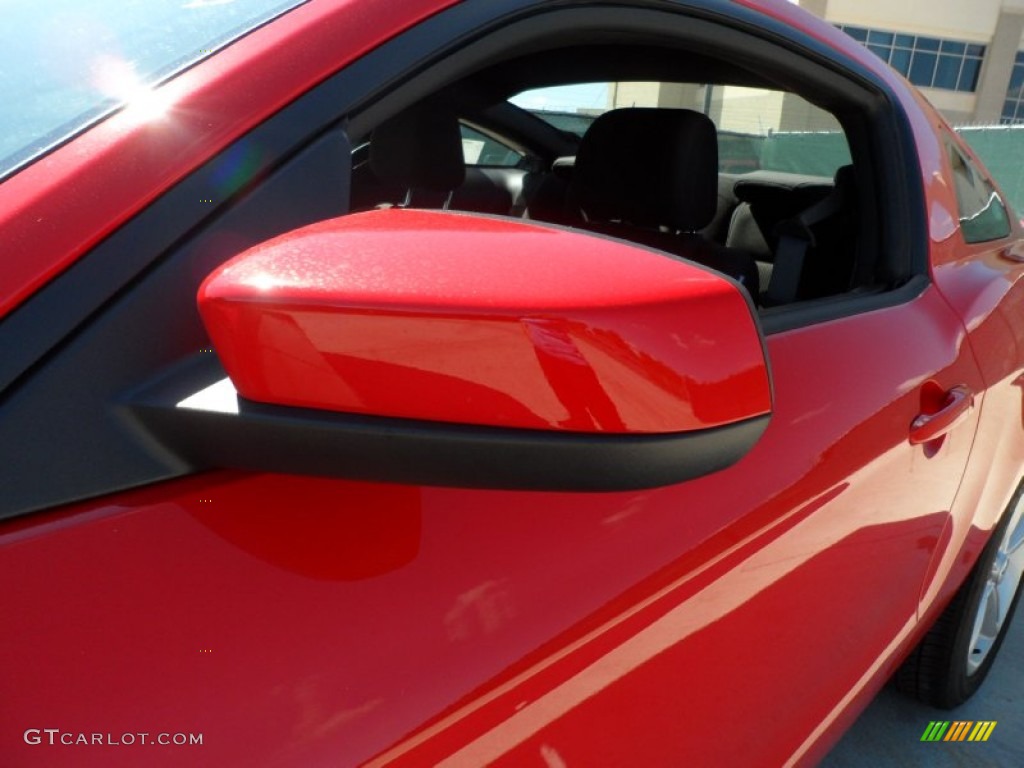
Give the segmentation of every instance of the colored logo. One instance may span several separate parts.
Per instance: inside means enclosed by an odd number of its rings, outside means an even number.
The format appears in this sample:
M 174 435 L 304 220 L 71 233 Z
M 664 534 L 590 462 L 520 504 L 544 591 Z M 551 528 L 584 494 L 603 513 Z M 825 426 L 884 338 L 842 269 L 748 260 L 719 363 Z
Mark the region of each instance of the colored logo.
M 978 742 L 988 741 L 998 721 L 931 721 L 921 737 L 920 742 L 934 742 L 938 741 L 959 742 L 967 741 Z

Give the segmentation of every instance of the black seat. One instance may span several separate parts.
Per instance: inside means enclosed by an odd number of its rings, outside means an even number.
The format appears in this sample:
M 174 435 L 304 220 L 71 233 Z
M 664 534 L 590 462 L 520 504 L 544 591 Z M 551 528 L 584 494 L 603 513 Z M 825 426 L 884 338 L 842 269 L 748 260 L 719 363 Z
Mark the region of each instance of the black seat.
M 466 174 L 460 127 L 457 117 L 446 108 L 427 104 L 420 104 L 403 112 L 375 128 L 371 137 L 369 162 L 373 173 L 384 186 L 402 190 L 402 199 L 387 201 L 407 207 L 448 208 L 454 191 L 463 184 Z
M 571 179 L 575 164 L 575 156 L 563 156 L 555 159 L 549 171 L 542 173 L 530 174 L 524 181 L 523 194 L 526 204 L 523 216 L 525 218 L 578 227 L 582 222 L 578 206 L 574 205 L 569 192 Z
M 853 165 L 846 165 L 837 169 L 832 192 L 794 217 L 779 224 L 777 228 L 778 242 L 771 279 L 766 292 L 765 303 L 772 306 L 835 295 L 850 290 L 862 276 L 856 275 L 858 233 L 857 178 Z
M 778 239 L 780 223 L 795 217 L 831 193 L 833 185 L 826 185 L 815 179 L 773 179 L 755 175 L 735 181 L 733 193 L 738 202 L 732 213 L 725 242 L 726 246 L 751 253 L 756 259 L 762 292 L 766 291 L 771 282 Z
M 758 272 L 753 256 L 709 241 L 699 233 L 715 216 L 718 199 L 718 160 L 717 131 L 711 120 L 699 112 L 682 109 L 626 108 L 604 113 L 591 125 L 580 143 L 569 191 L 581 209 L 585 228 L 645 244 L 700 263 L 738 280 L 756 300 L 759 292 Z
M 371 135 L 369 163 L 374 176 L 374 186 L 378 199 L 373 202 L 408 207 L 452 209 L 495 214 L 508 214 L 513 207 L 513 193 L 508 189 L 509 178 L 491 178 L 488 170 L 465 166 L 460 122 L 454 112 L 439 105 L 421 104 L 402 113 L 377 127 Z
M 732 213 L 725 242 L 727 246 L 734 247 L 754 253 L 757 258 L 772 262 L 777 244 L 776 226 L 781 222 L 794 217 L 831 193 L 832 185 L 809 177 L 805 179 L 800 177 L 772 179 L 755 174 L 752 178 L 740 178 L 734 183 L 733 193 L 738 203 Z

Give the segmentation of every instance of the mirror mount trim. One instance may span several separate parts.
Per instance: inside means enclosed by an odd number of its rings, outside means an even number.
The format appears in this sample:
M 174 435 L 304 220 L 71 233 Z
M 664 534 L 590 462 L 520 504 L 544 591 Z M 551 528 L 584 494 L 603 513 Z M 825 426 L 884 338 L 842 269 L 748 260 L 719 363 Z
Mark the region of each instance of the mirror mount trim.
M 156 385 L 134 394 L 124 405 L 124 413 L 152 448 L 154 442 L 196 471 L 226 468 L 345 478 L 354 480 L 485 489 L 590 492 L 628 491 L 666 486 L 718 471 L 735 463 L 753 447 L 768 426 L 769 415 L 705 430 L 653 435 L 613 435 L 470 426 L 415 420 L 356 415 L 255 403 L 240 398 L 215 357 L 201 354 Z

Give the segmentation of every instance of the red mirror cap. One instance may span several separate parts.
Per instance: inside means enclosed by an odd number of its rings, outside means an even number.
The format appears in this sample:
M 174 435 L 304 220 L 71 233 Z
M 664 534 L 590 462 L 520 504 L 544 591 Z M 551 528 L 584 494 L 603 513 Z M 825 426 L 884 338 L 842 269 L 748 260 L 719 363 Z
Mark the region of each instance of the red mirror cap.
M 699 266 L 612 239 L 510 220 L 440 212 L 391 209 L 346 216 L 299 229 L 254 247 L 218 268 L 203 283 L 197 296 L 202 317 L 225 368 L 242 396 L 253 401 L 358 414 L 502 427 L 629 434 L 686 432 L 734 423 L 771 412 L 770 386 L 761 338 L 748 301 L 735 283 Z

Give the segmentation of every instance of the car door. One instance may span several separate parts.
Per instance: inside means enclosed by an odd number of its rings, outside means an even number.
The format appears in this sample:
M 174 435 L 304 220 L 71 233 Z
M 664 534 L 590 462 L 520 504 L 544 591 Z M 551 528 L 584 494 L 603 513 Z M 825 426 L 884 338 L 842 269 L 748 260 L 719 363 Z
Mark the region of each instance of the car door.
M 926 104 L 929 116 L 939 125 L 938 139 L 933 139 L 937 178 L 945 181 L 934 185 L 934 216 L 939 234 L 933 245 L 935 282 L 942 294 L 962 318 L 987 389 L 976 445 L 954 511 L 955 539 L 962 541 L 969 556 L 948 566 L 954 571 L 965 570 L 984 543 L 981 532 L 996 524 L 1018 481 L 1019 466 L 1024 456 L 1015 418 L 1005 418 L 1020 409 L 1020 365 L 1014 353 L 1021 348 L 1019 312 L 1021 290 L 1021 229 L 989 176 L 971 156 L 969 149 Z M 957 548 L 955 541 L 946 557 L 951 559 Z M 931 586 L 936 593 L 943 587 L 940 581 Z
M 5 638 L 6 686 L 20 695 L 3 717 L 11 728 L 49 728 L 142 741 L 140 734 L 202 734 L 203 746 L 180 747 L 204 757 L 280 755 L 281 760 L 318 761 L 338 751 L 347 758 L 476 764 L 556 753 L 567 763 L 605 761 L 741 760 L 752 738 L 767 765 L 808 746 L 807 723 L 831 723 L 851 697 L 886 678 L 885 659 L 915 628 L 918 596 L 934 557 L 949 540 L 948 515 L 973 435 L 973 419 L 944 437 L 941 445 L 910 445 L 908 429 L 919 413 L 934 408 L 937 391 L 975 382 L 971 365 L 959 357 L 960 324 L 931 288 L 916 300 L 891 309 L 769 335 L 776 399 L 772 423 L 754 451 L 727 471 L 655 491 L 595 495 L 418 488 L 266 474 L 215 473 L 153 486 L 6 525 L 3 566 L 20 587 L 5 594 L 5 609 L 20 629 Z M 878 339 L 896 324 L 930 341 L 917 358 L 908 348 L 879 349 Z M 722 740 L 714 729 L 729 717 L 744 739 Z
M 855 303 L 825 318 L 796 306 L 764 321 L 775 394 L 771 424 L 753 451 L 726 471 L 651 490 L 592 493 L 432 487 L 217 469 L 192 475 L 139 449 L 148 439 L 121 406 L 134 392 L 212 350 L 194 310 L 195 285 L 216 265 L 251 242 L 343 212 L 348 140 L 334 113 L 314 129 L 302 121 L 325 90 L 250 132 L 196 171 L 4 321 L 4 340 L 18 346 L 2 404 L 6 501 L 22 514 L 3 525 L 4 614 L 18 619 L 3 641 L 4 733 L 15 734 L 14 761 L 103 765 L 144 755 L 147 763 L 387 764 L 775 764 L 813 754 L 822 732 L 851 715 L 848 704 L 876 690 L 916 626 L 919 597 L 950 539 L 950 514 L 974 435 L 976 408 L 945 435 L 912 443 L 914 421 L 943 412 L 957 386 L 980 403 L 984 393 L 958 318 L 924 278 L 881 302 Z M 210 213 L 195 208 L 208 186 L 253 146 L 264 154 L 256 172 Z M 349 89 L 372 71 L 383 88 L 392 58 L 411 40 L 401 38 L 340 78 Z M 480 24 L 454 13 L 414 32 L 420 47 L 447 23 Z M 132 273 L 96 277 L 134 254 L 146 255 Z M 338 112 L 359 106 L 355 95 Z

